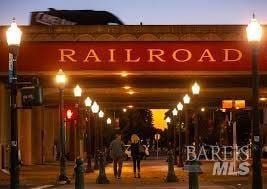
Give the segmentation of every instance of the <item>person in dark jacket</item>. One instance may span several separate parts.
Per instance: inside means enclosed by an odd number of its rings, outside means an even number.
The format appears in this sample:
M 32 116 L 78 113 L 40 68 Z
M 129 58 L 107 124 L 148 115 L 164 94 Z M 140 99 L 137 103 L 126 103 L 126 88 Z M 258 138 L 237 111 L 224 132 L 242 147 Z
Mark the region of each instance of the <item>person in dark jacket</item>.
M 110 147 L 111 152 L 111 156 L 113 160 L 113 166 L 114 174 L 115 178 L 120 179 L 121 177 L 122 168 L 124 155 L 125 153 L 125 145 L 121 139 L 121 134 L 119 133 L 116 134 L 116 139 L 111 142 Z
M 140 175 L 140 163 L 141 159 L 144 149 L 141 148 L 145 148 L 140 144 L 140 138 L 135 134 L 134 133 L 131 137 L 131 153 L 133 164 L 134 177 L 137 178 L 137 176 L 139 177 L 138 178 L 142 177 Z M 138 175 L 136 173 L 136 171 L 138 171 Z

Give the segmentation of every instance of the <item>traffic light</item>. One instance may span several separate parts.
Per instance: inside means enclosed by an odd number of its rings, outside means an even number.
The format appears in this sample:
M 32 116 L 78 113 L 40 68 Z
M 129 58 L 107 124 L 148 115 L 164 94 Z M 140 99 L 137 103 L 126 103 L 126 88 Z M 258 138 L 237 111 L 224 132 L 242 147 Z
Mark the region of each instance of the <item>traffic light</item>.
M 71 120 L 73 116 L 73 111 L 70 109 L 69 108 L 66 112 L 66 116 L 68 120 Z
M 70 121 L 77 120 L 77 111 L 74 106 L 73 106 L 68 105 L 64 107 L 64 118 L 67 120 L 65 121 Z

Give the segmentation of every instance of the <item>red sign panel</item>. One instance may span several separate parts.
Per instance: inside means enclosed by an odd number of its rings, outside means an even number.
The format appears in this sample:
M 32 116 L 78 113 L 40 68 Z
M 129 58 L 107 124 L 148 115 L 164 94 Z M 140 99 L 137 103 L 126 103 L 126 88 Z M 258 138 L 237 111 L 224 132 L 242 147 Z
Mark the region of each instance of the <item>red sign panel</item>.
M 251 68 L 251 50 L 246 42 L 159 42 L 155 41 L 147 42 L 134 41 L 130 42 L 26 42 L 21 45 L 17 66 L 17 70 L 25 72 L 38 71 L 57 71 L 60 67 L 65 71 L 100 70 L 113 71 L 232 71 L 249 71 Z M 1 43 L 0 46 L 0 72 L 7 72 L 8 68 L 8 52 L 6 44 Z M 259 67 L 261 71 L 267 71 L 267 44 L 260 46 L 260 63 Z

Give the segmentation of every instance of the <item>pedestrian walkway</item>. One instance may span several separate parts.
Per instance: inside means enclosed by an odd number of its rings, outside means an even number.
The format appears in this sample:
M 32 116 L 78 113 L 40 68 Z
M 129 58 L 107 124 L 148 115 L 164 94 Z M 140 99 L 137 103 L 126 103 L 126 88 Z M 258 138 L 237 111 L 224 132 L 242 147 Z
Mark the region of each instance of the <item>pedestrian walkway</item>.
M 179 180 L 178 183 L 170 184 L 165 183 L 165 178 L 167 174 L 167 164 L 166 160 L 145 160 L 141 162 L 141 179 L 133 178 L 132 163 L 131 161 L 124 162 L 122 177 L 120 180 L 116 179 L 113 175 L 112 164 L 108 164 L 106 168 L 106 173 L 111 185 L 95 185 L 98 172 L 90 173 L 85 173 L 85 185 L 92 189 L 91 185 L 95 189 L 104 189 L 108 186 L 110 188 L 125 188 L 130 189 L 134 188 L 139 189 L 173 189 L 178 187 L 181 188 L 186 188 L 188 184 L 188 173 L 179 168 L 174 169 Z M 67 175 L 72 181 L 71 185 L 57 186 L 56 182 L 58 177 L 59 169 L 58 163 L 53 163 L 53 164 L 26 166 L 22 166 L 20 177 L 20 185 L 25 186 L 20 188 L 33 188 L 51 185 L 55 188 L 74 188 L 74 180 L 73 175 L 74 163 L 67 163 Z M 231 188 L 235 188 L 239 184 L 245 186 L 251 183 L 251 177 L 247 176 L 212 176 L 213 163 L 209 162 L 204 162 L 201 166 L 204 173 L 200 175 L 199 182 L 202 187 L 200 188 Z M 4 186 L 1 188 L 7 188 L 9 181 L 9 175 L 0 172 L 0 186 Z M 267 182 L 267 174 L 265 171 L 264 175 Z
M 89 184 L 85 186 L 85 189 L 87 188 L 100 189 L 126 189 L 124 188 L 131 189 L 188 189 L 188 185 L 174 184 L 167 184 L 155 185 L 145 186 L 147 185 L 140 186 L 132 184 L 124 185 L 123 184 L 119 185 L 115 184 L 105 185 L 99 185 L 93 184 L 89 185 Z M 225 186 L 207 185 L 202 185 L 201 184 L 200 189 L 236 189 L 233 187 L 229 186 Z M 68 185 L 70 186 L 65 186 L 57 187 L 55 188 L 64 189 L 74 189 L 74 186 Z

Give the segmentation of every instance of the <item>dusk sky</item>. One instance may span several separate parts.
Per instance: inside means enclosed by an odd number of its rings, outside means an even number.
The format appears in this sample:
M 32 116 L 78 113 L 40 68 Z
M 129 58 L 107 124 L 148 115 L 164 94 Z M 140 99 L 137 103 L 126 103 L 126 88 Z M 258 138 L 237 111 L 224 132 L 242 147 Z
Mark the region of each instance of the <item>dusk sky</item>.
M 112 12 L 122 20 L 126 24 L 134 25 L 143 22 L 143 24 L 247 24 L 254 11 L 260 23 L 267 24 L 267 0 L 179 0 L 101 0 L 25 0 L 1 0 L 0 9 L 0 25 L 8 25 L 13 17 L 15 17 L 18 23 L 24 25 L 28 25 L 30 18 L 30 11 L 47 10 L 47 8 L 66 9 L 81 9 L 104 10 Z

